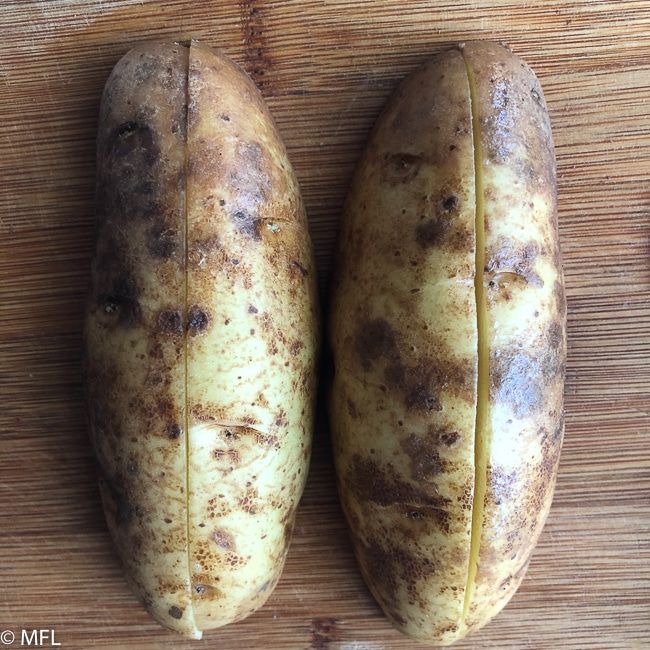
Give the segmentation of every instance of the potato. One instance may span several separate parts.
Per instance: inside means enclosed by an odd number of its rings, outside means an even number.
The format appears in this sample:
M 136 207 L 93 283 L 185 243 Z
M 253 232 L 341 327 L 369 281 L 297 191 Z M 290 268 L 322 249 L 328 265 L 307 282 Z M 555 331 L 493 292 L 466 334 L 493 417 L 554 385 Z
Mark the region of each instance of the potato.
M 502 46 L 475 41 L 436 55 L 403 82 L 380 116 L 356 172 L 343 215 L 329 315 L 329 337 L 334 366 L 329 405 L 338 486 L 358 562 L 368 586 L 392 624 L 411 637 L 437 645 L 448 645 L 484 625 L 504 607 L 522 580 L 551 503 L 563 434 L 563 389 L 566 349 L 566 306 L 557 228 L 555 160 L 548 115 L 540 85 L 529 67 Z
M 315 370 L 319 333 L 314 259 L 298 185 L 281 139 L 263 99 L 248 76 L 226 57 L 194 42 L 189 45 L 147 44 L 134 48 L 119 61 L 106 83 L 100 111 L 97 162 L 96 246 L 85 320 L 85 370 L 91 438 L 99 464 L 101 492 L 108 526 L 131 588 L 153 617 L 164 626 L 192 638 L 201 638 L 202 631 L 244 618 L 265 603 L 281 575 L 308 469 L 314 412 Z

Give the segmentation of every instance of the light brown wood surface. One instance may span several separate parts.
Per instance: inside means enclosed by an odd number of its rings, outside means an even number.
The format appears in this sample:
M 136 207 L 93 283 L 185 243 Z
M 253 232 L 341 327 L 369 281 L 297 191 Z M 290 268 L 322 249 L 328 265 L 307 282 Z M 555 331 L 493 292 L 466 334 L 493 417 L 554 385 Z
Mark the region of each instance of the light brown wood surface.
M 336 495 L 326 423 L 321 411 L 309 479 L 283 578 L 265 607 L 246 621 L 206 634 L 202 642 L 187 642 L 158 627 L 137 604 L 125 584 L 107 538 L 84 421 L 80 364 L 81 318 L 92 244 L 94 142 L 101 89 L 112 66 L 131 45 L 141 40 L 203 40 L 240 62 L 260 86 L 285 138 L 306 202 L 325 298 L 337 223 L 353 167 L 381 106 L 400 79 L 431 53 L 454 42 L 482 38 L 508 42 L 536 71 L 544 87 L 554 129 L 558 161 L 561 230 L 568 295 L 569 333 L 566 440 L 552 512 L 522 587 L 506 609 L 489 626 L 457 648 L 539 649 L 650 648 L 650 1 L 516 1 L 233 0 L 2 0 L 0 58 L 0 631 L 11 630 L 19 647 L 22 629 L 52 629 L 61 648 L 221 648 L 225 650 L 394 650 L 421 647 L 390 629 L 357 573 Z

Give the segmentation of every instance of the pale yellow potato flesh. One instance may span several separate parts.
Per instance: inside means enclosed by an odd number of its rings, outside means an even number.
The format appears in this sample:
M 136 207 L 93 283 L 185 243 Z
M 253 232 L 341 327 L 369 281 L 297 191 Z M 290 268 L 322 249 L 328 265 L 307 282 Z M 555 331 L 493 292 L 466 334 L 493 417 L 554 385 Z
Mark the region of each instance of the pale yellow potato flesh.
M 104 91 L 98 135 L 97 241 L 86 313 L 84 359 L 91 438 L 98 460 L 107 523 L 130 586 L 157 622 L 190 638 L 201 638 L 202 631 L 240 620 L 259 608 L 269 597 L 282 572 L 309 463 L 315 399 L 315 367 L 319 338 L 315 264 L 300 192 L 279 133 L 259 92 L 241 69 L 224 56 L 194 41 L 191 45 L 147 44 L 133 49 L 115 66 Z
M 565 303 L 556 217 L 554 152 L 542 91 L 530 69 L 501 45 L 470 43 L 437 55 L 405 80 L 381 114 L 353 179 L 342 222 L 329 319 L 329 334 L 334 366 L 329 404 L 334 454 L 340 495 L 359 565 L 368 586 L 391 622 L 405 634 L 435 645 L 448 645 L 487 623 L 504 606 L 519 585 L 550 506 L 563 431 L 562 391 L 565 353 Z

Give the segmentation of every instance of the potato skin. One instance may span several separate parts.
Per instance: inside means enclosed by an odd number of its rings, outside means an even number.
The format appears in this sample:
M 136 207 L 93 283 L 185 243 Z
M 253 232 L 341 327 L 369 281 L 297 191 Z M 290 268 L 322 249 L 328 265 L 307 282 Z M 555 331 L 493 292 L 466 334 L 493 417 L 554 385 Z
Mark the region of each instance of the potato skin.
M 190 638 L 200 638 L 202 631 L 242 619 L 264 604 L 281 575 L 292 532 L 296 509 L 305 484 L 311 448 L 319 329 L 314 258 L 301 197 L 284 145 L 262 97 L 246 74 L 228 58 L 194 41 L 188 47 L 175 44 L 142 44 L 125 55 L 109 76 L 102 100 L 98 132 L 96 238 L 84 334 L 84 363 L 90 434 L 98 461 L 102 497 L 108 526 L 131 588 L 157 622 Z
M 448 645 L 485 624 L 505 605 L 520 583 L 550 507 L 563 433 L 563 382 L 566 350 L 565 329 L 566 310 L 556 215 L 555 161 L 548 116 L 542 92 L 532 70 L 502 46 L 481 42 L 466 44 L 434 56 L 405 80 L 383 110 L 356 171 L 343 216 L 329 314 L 329 341 L 335 367 L 328 401 L 339 492 L 359 566 L 372 593 L 393 625 L 409 636 L 437 645 Z M 486 482 L 477 574 L 467 603 L 475 489 L 476 416 L 479 398 L 487 401 Z M 484 308 L 478 309 L 475 276 L 477 253 L 476 214 L 484 208 L 485 239 Z M 478 312 L 485 314 L 489 354 L 489 387 L 479 387 Z

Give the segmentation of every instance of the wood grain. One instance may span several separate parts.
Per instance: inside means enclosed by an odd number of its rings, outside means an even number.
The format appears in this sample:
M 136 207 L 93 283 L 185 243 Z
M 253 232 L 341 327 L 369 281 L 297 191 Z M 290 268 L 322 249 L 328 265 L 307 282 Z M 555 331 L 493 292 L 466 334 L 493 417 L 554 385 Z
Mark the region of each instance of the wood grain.
M 650 0 L 513 2 L 405 0 L 240 0 L 3 0 L 0 13 L 4 36 L 0 53 L 0 630 L 53 629 L 62 648 L 158 648 L 217 647 L 230 649 L 393 650 L 417 647 L 388 626 L 361 580 L 352 557 L 336 496 L 325 417 L 319 417 L 312 467 L 285 573 L 268 604 L 247 621 L 206 634 L 203 642 L 187 642 L 162 630 L 147 617 L 128 592 L 110 547 L 100 507 L 84 420 L 80 368 L 80 328 L 91 250 L 96 119 L 102 86 L 115 61 L 136 41 L 198 38 L 223 50 L 247 69 L 266 97 L 285 138 L 303 190 L 316 249 L 325 301 L 337 224 L 353 167 L 381 106 L 400 79 L 427 56 L 452 42 L 482 38 L 508 42 L 539 74 L 551 112 L 558 159 L 561 231 L 569 302 L 569 351 L 566 440 L 553 509 L 523 586 L 496 621 L 457 648 L 608 650 L 650 648 Z

